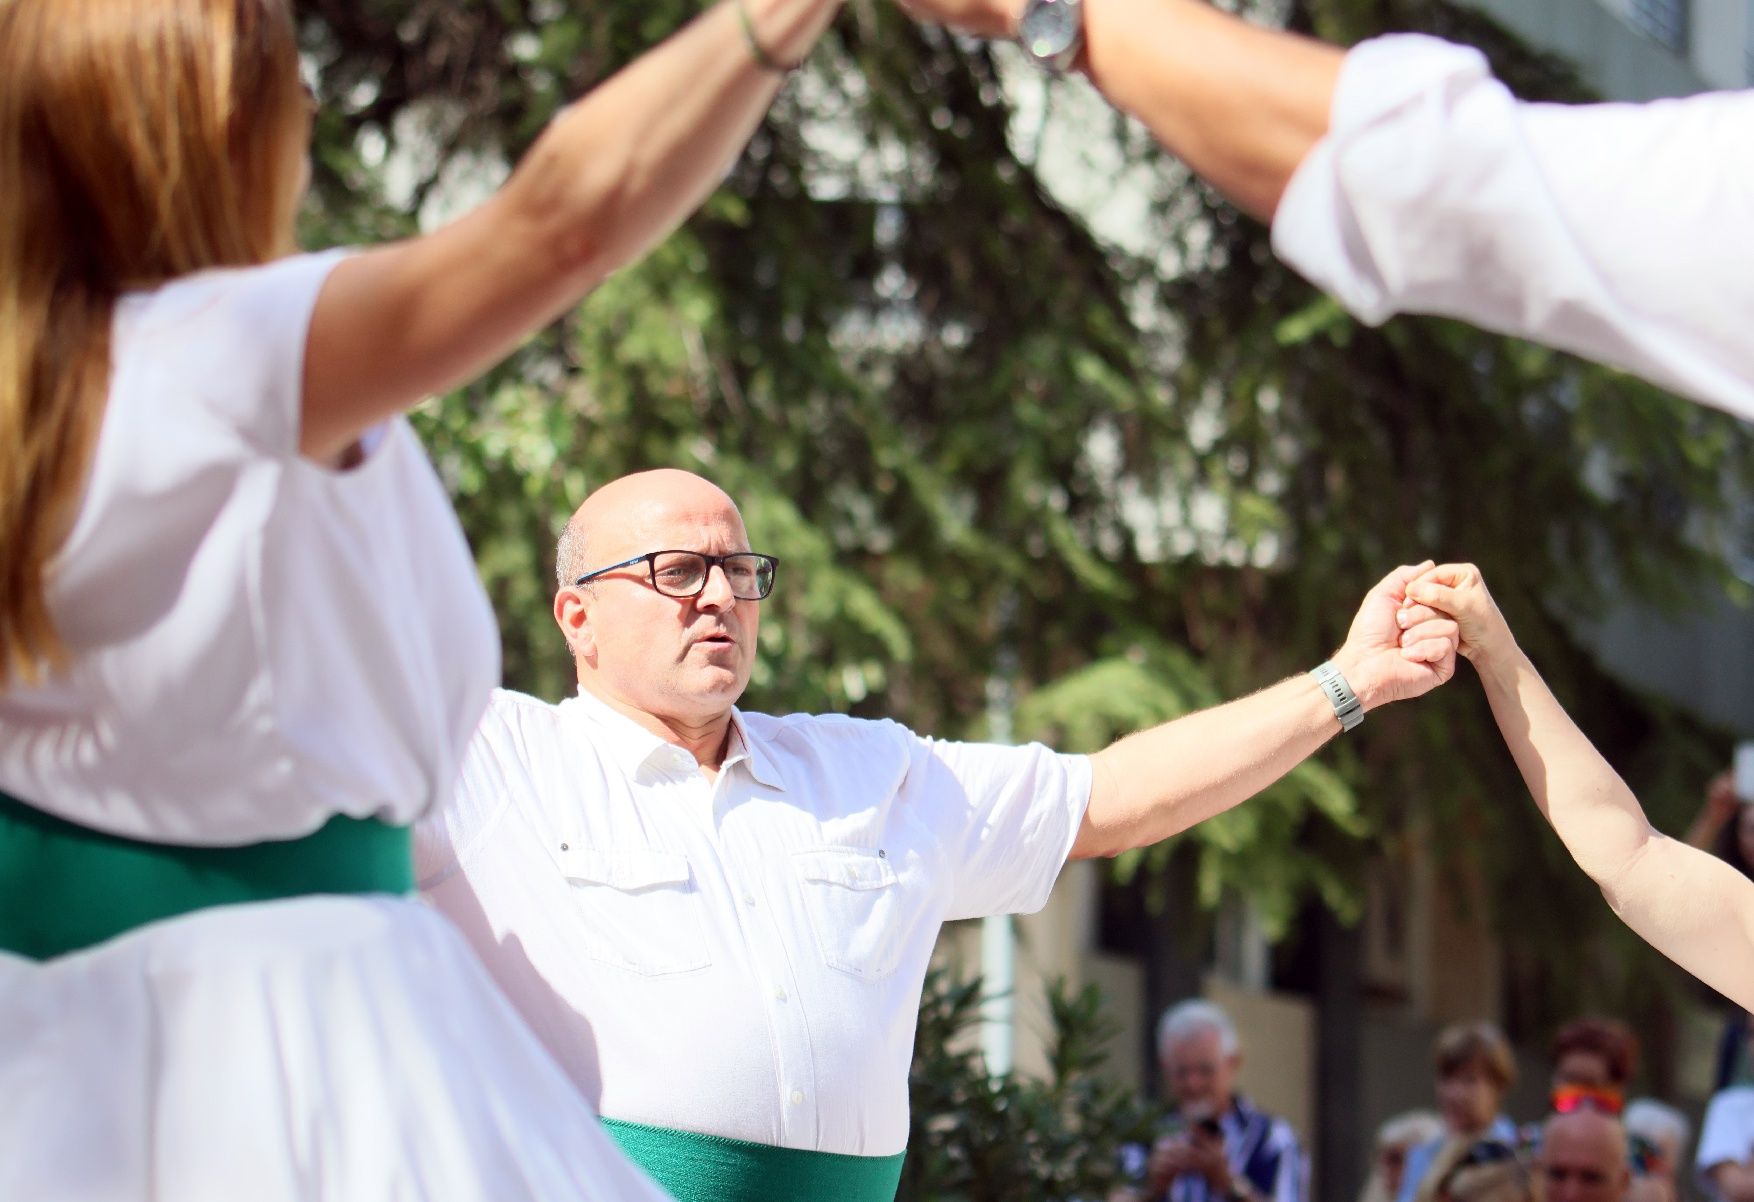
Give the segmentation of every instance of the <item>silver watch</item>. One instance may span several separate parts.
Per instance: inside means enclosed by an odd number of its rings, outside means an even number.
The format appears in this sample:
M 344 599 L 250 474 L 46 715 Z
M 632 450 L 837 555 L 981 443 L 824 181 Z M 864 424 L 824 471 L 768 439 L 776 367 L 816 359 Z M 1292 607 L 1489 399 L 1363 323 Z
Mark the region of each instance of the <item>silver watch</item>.
M 1340 721 L 1343 732 L 1350 731 L 1362 723 L 1364 716 L 1362 705 L 1339 668 L 1328 660 L 1310 672 L 1333 706 L 1336 718 Z
M 1083 0 L 1027 0 L 1018 25 L 1018 39 L 1026 53 L 1037 66 L 1055 75 L 1062 75 L 1073 67 L 1083 47 Z

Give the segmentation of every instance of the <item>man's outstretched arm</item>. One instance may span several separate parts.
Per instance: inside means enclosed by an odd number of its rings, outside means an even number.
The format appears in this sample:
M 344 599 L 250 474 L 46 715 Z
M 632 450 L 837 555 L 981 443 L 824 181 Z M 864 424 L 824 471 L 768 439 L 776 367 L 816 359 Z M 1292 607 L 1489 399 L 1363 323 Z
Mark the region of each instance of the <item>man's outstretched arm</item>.
M 1092 757 L 1093 777 L 1090 801 L 1070 857 L 1111 856 L 1163 840 L 1246 800 L 1286 774 L 1342 729 L 1333 704 L 1313 677 L 1302 674 L 1253 695 L 1134 734 Z M 1407 584 L 1431 565 L 1398 567 L 1367 594 L 1343 646 L 1332 658 L 1367 711 L 1389 702 L 1420 696 L 1450 678 L 1455 670 L 1456 628 L 1447 618 L 1436 618 L 1404 631 L 1397 622 Z

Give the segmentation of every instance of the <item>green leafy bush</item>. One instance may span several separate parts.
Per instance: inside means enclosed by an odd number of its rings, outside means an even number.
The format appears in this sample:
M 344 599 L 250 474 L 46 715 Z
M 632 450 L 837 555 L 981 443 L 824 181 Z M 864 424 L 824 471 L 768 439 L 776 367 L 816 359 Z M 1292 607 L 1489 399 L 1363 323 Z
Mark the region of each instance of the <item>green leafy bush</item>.
M 982 999 L 981 981 L 958 979 L 942 969 L 929 975 L 922 999 L 911 1080 L 912 1121 L 908 1160 L 897 1202 L 1099 1202 L 1122 1180 L 1117 1150 L 1125 1143 L 1147 1140 L 1151 1113 L 1137 1094 L 1100 1074 L 1115 1027 L 1105 1014 L 1102 992 L 1092 984 L 1075 993 L 1061 980 L 1050 987 L 1049 1073 L 1042 1079 L 989 1076 L 975 1036 Z

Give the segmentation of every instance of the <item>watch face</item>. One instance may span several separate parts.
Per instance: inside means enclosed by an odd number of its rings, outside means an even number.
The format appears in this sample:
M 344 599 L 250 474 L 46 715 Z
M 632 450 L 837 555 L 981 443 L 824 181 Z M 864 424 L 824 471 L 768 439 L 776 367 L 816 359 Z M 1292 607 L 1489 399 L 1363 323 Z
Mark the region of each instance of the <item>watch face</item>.
M 1080 33 L 1081 15 L 1077 4 L 1059 0 L 1040 0 L 1026 10 L 1020 23 L 1021 39 L 1031 54 L 1040 59 L 1051 59 L 1061 54 L 1075 43 Z

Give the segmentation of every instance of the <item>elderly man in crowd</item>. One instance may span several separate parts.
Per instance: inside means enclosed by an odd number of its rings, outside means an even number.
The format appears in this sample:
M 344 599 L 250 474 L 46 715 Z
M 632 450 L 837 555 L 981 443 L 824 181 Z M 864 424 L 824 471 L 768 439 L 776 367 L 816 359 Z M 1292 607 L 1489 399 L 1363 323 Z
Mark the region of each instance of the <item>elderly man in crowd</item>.
M 1135 735 L 1092 757 L 930 740 L 894 724 L 828 716 L 773 717 L 737 709 L 756 655 L 762 600 L 775 585 L 775 561 L 752 551 L 736 504 L 713 484 L 686 472 L 662 470 L 611 481 L 583 502 L 561 538 L 554 616 L 574 656 L 579 693 L 557 706 L 506 691 L 496 694 L 465 764 L 453 802 L 418 831 L 417 861 L 425 894 L 462 927 L 497 980 L 632 1155 L 682 1200 L 892 1199 L 908 1132 L 907 1081 L 919 995 L 937 931 L 945 920 L 1040 909 L 1067 858 L 1109 855 L 1166 838 L 1257 793 L 1376 705 L 1425 693 L 1453 673 L 1454 623 L 1397 624 L 1403 584 L 1422 568 L 1400 568 L 1371 590 L 1333 661 L 1241 700 Z
M 1537 1192 L 1542 1202 L 1626 1202 L 1632 1183 L 1626 1131 L 1618 1118 L 1591 1107 L 1551 1116 L 1543 1126 L 1537 1162 Z
M 1286 1121 L 1258 1109 L 1234 1089 L 1243 1058 L 1235 1027 L 1226 1013 L 1214 1004 L 1196 1000 L 1182 1003 L 1164 1012 L 1157 1030 L 1158 1054 L 1165 1084 L 1175 1104 L 1170 1131 L 1157 1140 L 1149 1156 L 1146 1187 L 1135 1195 L 1147 1202 L 1303 1202 L 1307 1196 L 1307 1165 L 1295 1133 Z

